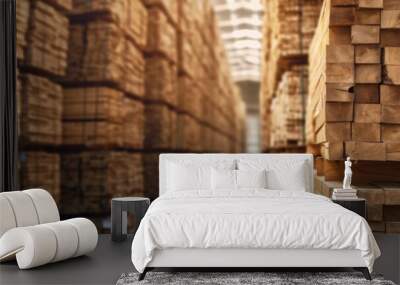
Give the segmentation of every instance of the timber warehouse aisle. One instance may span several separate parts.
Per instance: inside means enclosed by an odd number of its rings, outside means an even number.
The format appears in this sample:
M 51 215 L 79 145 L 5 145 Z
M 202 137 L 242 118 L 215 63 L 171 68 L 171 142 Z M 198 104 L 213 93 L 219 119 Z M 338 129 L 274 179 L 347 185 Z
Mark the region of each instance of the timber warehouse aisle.
M 353 184 L 368 203 L 368 220 L 374 232 L 400 233 L 400 0 L 81 0 L 17 0 L 17 91 L 19 126 L 20 178 L 22 188 L 44 187 L 55 197 L 63 217 L 84 216 L 91 217 L 103 232 L 109 231 L 110 198 L 121 196 L 142 196 L 154 199 L 158 197 L 158 155 L 167 152 L 226 153 L 251 152 L 311 152 L 315 158 L 315 192 L 330 197 L 334 188 L 342 184 L 345 156 L 351 156 L 353 163 Z

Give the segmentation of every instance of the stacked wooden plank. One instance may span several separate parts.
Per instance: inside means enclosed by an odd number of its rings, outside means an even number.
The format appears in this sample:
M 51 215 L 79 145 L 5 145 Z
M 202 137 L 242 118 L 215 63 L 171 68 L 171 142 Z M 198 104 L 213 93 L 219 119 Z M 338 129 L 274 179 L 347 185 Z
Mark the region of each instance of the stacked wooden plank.
M 61 209 L 63 214 L 70 215 L 82 214 L 97 215 L 110 214 L 110 199 L 114 197 L 127 196 L 139 196 L 143 195 L 143 178 L 142 155 L 125 151 L 83 151 L 75 153 L 62 155 L 61 170 L 62 189 L 61 198 L 62 202 Z
M 398 149 L 400 122 L 398 115 L 400 105 L 396 97 L 399 92 L 396 68 L 399 66 L 400 44 L 393 39 L 393 31 L 396 31 L 396 25 L 391 23 L 393 17 L 400 5 L 388 0 L 375 3 L 362 1 L 356 5 L 336 6 L 340 2 L 330 1 L 325 2 L 318 29 L 310 50 L 312 60 L 310 64 L 310 89 L 307 120 L 307 138 L 309 143 L 319 144 L 323 157 L 330 160 L 341 160 L 345 155 L 349 155 L 358 160 L 399 160 Z
M 157 154 L 161 151 L 232 152 L 241 150 L 243 146 L 245 108 L 237 87 L 231 77 L 224 47 L 218 32 L 218 27 L 210 1 L 184 0 L 40 0 L 34 1 L 18 0 L 18 56 L 20 70 L 17 93 L 21 100 L 21 143 L 29 153 L 30 162 L 43 157 L 43 161 L 49 161 L 48 157 L 54 157 L 49 165 L 59 165 L 61 152 L 61 191 L 53 184 L 42 179 L 49 176 L 50 170 L 45 170 L 42 175 L 32 167 L 24 167 L 28 187 L 48 185 L 62 202 L 62 213 L 67 215 L 84 214 L 93 215 L 107 213 L 110 197 L 128 195 L 144 195 L 154 198 L 158 195 L 157 168 Z M 59 175 L 59 166 L 51 169 Z
M 357 190 L 358 197 L 363 198 L 367 200 L 367 219 L 371 229 L 375 232 L 400 233 L 400 182 L 392 182 L 389 180 L 388 182 L 362 183 L 364 182 L 356 183 L 353 185 Z M 333 189 L 341 187 L 341 181 L 326 181 L 324 177 L 320 176 L 316 176 L 314 180 L 315 190 L 314 192 L 331 198 Z M 399 171 L 399 167 L 395 166 L 396 170 Z M 388 166 L 383 167 L 388 170 Z
M 142 102 L 125 96 L 121 91 L 106 87 L 87 87 L 85 88 L 69 88 L 64 91 L 64 105 L 63 141 L 64 145 L 82 146 L 89 147 L 120 147 L 140 149 L 143 147 L 143 134 L 144 114 Z
M 289 1 L 277 0 L 268 1 L 264 0 L 265 11 L 263 23 L 262 65 L 261 76 L 260 101 L 260 107 L 262 135 L 262 146 L 263 150 L 268 151 L 278 146 L 275 143 L 276 137 L 271 138 L 271 134 L 278 129 L 271 129 L 272 104 L 276 107 L 285 101 L 277 99 L 273 103 L 273 99 L 277 94 L 282 77 L 285 72 L 290 70 L 297 65 L 306 64 L 308 59 L 308 48 L 317 25 L 321 4 L 319 0 L 293 0 Z M 306 74 L 301 73 L 300 84 L 301 88 L 300 92 L 303 99 L 297 101 L 300 103 L 304 100 L 307 90 Z M 279 144 L 283 151 L 290 146 L 280 139 Z M 293 130 L 297 137 L 302 137 L 302 128 L 297 127 L 297 130 Z M 285 122 L 277 122 L 278 117 L 274 117 L 274 122 L 283 126 Z M 300 145 L 304 145 L 303 141 Z
M 145 71 L 145 140 L 144 145 L 147 150 L 166 149 L 176 149 L 176 134 L 177 114 L 176 108 L 178 103 L 177 92 L 178 85 L 177 80 L 178 73 L 177 68 L 177 12 L 178 7 L 176 1 L 149 0 L 144 2 L 148 12 L 148 20 L 147 22 L 148 34 L 146 46 Z
M 24 60 L 25 54 L 25 48 L 27 44 L 26 39 L 26 33 L 28 29 L 29 22 L 30 8 L 30 1 L 28 0 L 21 0 L 16 2 L 16 48 L 17 56 L 18 60 Z
M 63 146 L 65 150 L 62 155 L 62 189 L 63 213 L 68 215 L 83 214 L 97 215 L 107 213 L 109 209 L 109 199 L 116 196 L 143 195 L 143 176 L 141 154 L 136 152 L 142 150 L 144 143 L 144 107 L 143 100 L 145 85 L 145 64 L 144 55 L 147 38 L 147 10 L 141 1 L 121 0 L 89 1 L 73 0 L 73 10 L 70 14 L 70 34 L 67 75 L 64 91 L 63 106 Z
M 96 15 L 96 16 L 114 23 L 120 28 L 124 36 L 135 42 L 138 47 L 142 48 L 146 45 L 147 29 L 146 21 L 147 21 L 148 14 L 145 8 L 140 1 L 120 0 L 90 1 L 82 0 L 74 0 L 74 7 L 73 13 L 75 19 Z
M 127 93 L 133 96 L 142 97 L 144 93 L 144 62 L 143 53 L 135 44 L 131 39 L 125 36 L 124 29 L 117 24 L 106 19 L 99 18 L 93 21 L 83 23 L 77 22 L 72 22 L 71 27 L 71 37 L 69 49 L 68 66 L 68 80 L 75 83 L 79 83 L 92 82 L 99 85 L 104 85 L 111 86 Z
M 383 2 L 383 8 L 381 16 L 381 45 L 384 49 L 383 76 L 383 83 L 380 87 L 381 111 L 381 116 L 382 140 L 385 144 L 386 148 L 386 160 L 400 161 L 400 75 L 400 40 L 398 36 L 400 33 L 400 2 L 387 0 Z
M 145 146 L 148 150 L 144 153 L 145 183 L 146 195 L 152 198 L 158 197 L 158 157 L 159 151 L 170 150 L 202 152 L 204 151 L 221 152 L 241 151 L 243 144 L 244 122 L 244 115 L 243 102 L 231 78 L 224 48 L 218 33 L 218 26 L 209 1 L 183 0 L 176 1 L 166 0 L 144 0 L 149 12 L 149 34 L 146 52 L 145 139 Z M 172 96 L 174 90 L 176 98 Z
M 20 153 L 20 183 L 24 189 L 33 188 L 42 188 L 47 190 L 55 200 L 57 204 L 60 204 L 60 157 L 58 153 L 51 153 L 44 151 L 25 151 Z
M 156 149 L 171 150 L 176 149 L 176 137 L 177 117 L 177 113 L 169 107 L 165 105 L 153 104 L 147 104 L 145 108 L 145 123 L 144 127 L 145 133 L 145 147 L 149 149 Z
M 283 74 L 280 83 L 279 83 L 276 96 L 272 99 L 271 108 L 271 117 L 270 146 L 274 148 L 303 145 L 304 141 L 304 110 L 306 97 L 305 99 L 302 95 L 302 84 L 307 85 L 307 82 L 302 82 L 302 76 L 306 69 L 306 66 L 296 66 L 293 70 L 287 71 Z
M 368 202 L 368 220 L 373 230 L 394 233 L 400 232 L 400 203 L 399 178 L 400 164 L 399 150 L 400 140 L 399 99 L 400 92 L 397 69 L 399 65 L 400 47 L 399 35 L 400 27 L 397 15 L 400 15 L 400 2 L 391 0 L 375 1 L 351 1 L 325 0 L 323 6 L 318 28 L 310 48 L 310 76 L 309 99 L 307 109 L 307 141 L 317 147 L 321 156 L 316 158 L 318 175 L 321 175 L 322 194 L 330 196 L 333 183 L 339 185 L 343 177 L 343 158 L 348 155 L 359 162 L 353 164 L 353 183 L 360 197 L 366 198 Z
M 70 16 L 71 21 L 68 63 L 68 79 L 66 83 L 64 106 L 64 141 L 66 146 L 110 149 L 114 148 L 139 149 L 143 148 L 143 140 L 144 108 L 141 100 L 144 95 L 145 62 L 144 53 L 147 37 L 147 11 L 141 0 L 93 1 L 73 0 L 74 9 Z
M 61 124 L 62 110 L 62 87 L 59 85 L 44 77 L 26 73 L 20 76 L 22 85 L 20 104 L 21 112 L 20 118 L 21 124 L 20 140 L 21 144 L 27 147 L 35 145 L 41 146 L 60 146 L 62 138 L 62 128 Z
M 19 119 L 19 139 L 22 155 L 20 156 L 21 188 L 42 187 L 49 191 L 58 202 L 60 195 L 60 173 L 58 148 L 62 142 L 62 87 L 60 83 L 66 72 L 69 29 L 69 22 L 66 14 L 71 8 L 70 1 L 43 0 L 31 1 L 17 1 L 17 57 L 18 61 L 17 82 L 17 96 Z
M 60 76 L 64 76 L 66 71 L 69 30 L 68 31 L 69 22 L 64 12 L 59 10 L 57 6 L 50 5 L 48 1 L 30 1 L 30 10 L 28 31 L 26 33 L 26 42 L 27 42 L 23 64 L 33 68 L 39 69 L 53 75 Z

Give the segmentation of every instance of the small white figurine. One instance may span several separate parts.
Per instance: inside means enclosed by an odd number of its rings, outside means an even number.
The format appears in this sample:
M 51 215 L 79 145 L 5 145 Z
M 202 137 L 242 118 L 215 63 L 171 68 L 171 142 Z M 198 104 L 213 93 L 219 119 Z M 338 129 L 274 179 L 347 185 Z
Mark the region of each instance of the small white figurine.
M 351 169 L 352 163 L 350 159 L 350 157 L 347 157 L 346 161 L 344 162 L 345 164 L 344 178 L 343 183 L 343 189 L 352 189 L 351 184 L 352 175 L 352 171 Z

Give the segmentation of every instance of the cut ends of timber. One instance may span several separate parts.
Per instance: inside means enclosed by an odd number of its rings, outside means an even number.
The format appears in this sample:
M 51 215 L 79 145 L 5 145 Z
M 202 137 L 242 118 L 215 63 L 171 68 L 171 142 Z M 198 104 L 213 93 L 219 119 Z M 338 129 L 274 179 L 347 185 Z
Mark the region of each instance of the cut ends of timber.
M 345 149 L 346 155 L 350 157 L 355 160 L 365 160 L 382 161 L 386 161 L 386 148 L 384 143 L 366 142 L 353 141 L 345 142 Z

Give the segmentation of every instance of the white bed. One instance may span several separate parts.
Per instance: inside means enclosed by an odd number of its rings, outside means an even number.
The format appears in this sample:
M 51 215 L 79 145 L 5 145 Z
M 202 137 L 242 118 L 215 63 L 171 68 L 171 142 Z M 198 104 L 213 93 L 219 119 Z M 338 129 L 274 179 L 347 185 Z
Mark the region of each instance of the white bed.
M 132 261 L 137 270 L 142 273 L 140 278 L 144 278 L 146 271 L 155 267 L 330 267 L 352 267 L 361 269 L 366 277 L 370 278 L 369 273 L 372 269 L 374 261 L 381 254 L 367 222 L 361 217 L 333 203 L 327 198 L 313 194 L 313 163 L 312 156 L 307 154 L 161 154 L 159 163 L 160 179 L 160 197 L 153 202 L 141 223 L 135 236 L 132 246 Z M 234 169 L 249 168 L 242 171 L 253 171 L 252 167 L 266 164 L 272 173 L 278 165 L 284 165 L 288 170 L 279 171 L 268 179 L 287 186 L 302 185 L 301 189 L 281 190 L 250 188 L 211 192 L 194 189 L 179 191 L 172 190 L 168 180 L 184 180 L 186 177 L 171 176 L 170 163 L 181 163 L 185 166 L 196 165 L 228 164 L 230 160 L 234 163 Z M 299 162 L 302 166 L 302 176 L 289 173 Z

